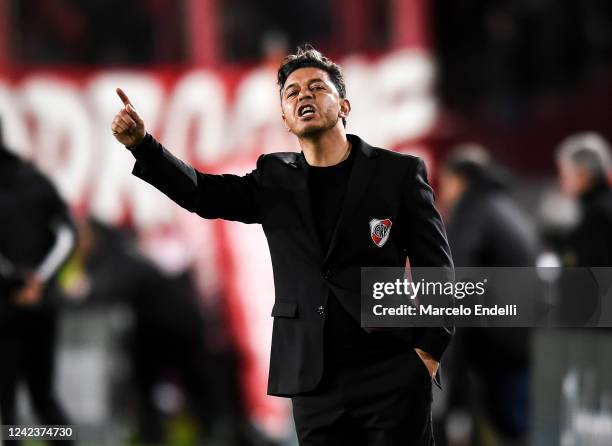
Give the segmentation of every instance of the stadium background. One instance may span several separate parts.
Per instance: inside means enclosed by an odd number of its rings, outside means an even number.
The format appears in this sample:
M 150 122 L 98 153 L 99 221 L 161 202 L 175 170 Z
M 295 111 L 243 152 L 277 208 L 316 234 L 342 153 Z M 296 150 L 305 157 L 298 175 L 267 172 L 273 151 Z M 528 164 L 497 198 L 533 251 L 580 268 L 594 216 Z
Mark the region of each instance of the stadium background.
M 273 291 L 272 276 L 265 238 L 260 228 L 228 222 L 202 220 L 181 210 L 156 191 L 131 176 L 132 157 L 111 137 L 110 122 L 121 105 L 113 90 L 119 85 L 127 92 L 154 135 L 181 157 L 209 172 L 248 172 L 260 153 L 297 149 L 296 140 L 284 130 L 279 115 L 275 72 L 282 57 L 302 42 L 309 42 L 342 64 L 353 109 L 347 128 L 373 144 L 424 156 L 434 185 L 439 161 L 457 143 L 474 140 L 488 147 L 495 158 L 514 171 L 519 181 L 517 197 L 542 227 L 571 224 L 573 208 L 557 194 L 554 151 L 564 136 L 589 129 L 612 138 L 609 109 L 612 98 L 612 6 L 606 0 L 579 2 L 556 0 L 485 1 L 353 0 L 286 2 L 275 0 L 111 0 L 0 0 L 0 114 L 6 144 L 48 173 L 80 221 L 91 217 L 108 226 L 134 229 L 140 248 L 169 276 L 192 270 L 202 312 L 213 315 L 222 331 L 211 340 L 238 353 L 240 387 L 249 419 L 268 436 L 292 442 L 287 401 L 265 396 Z M 117 336 L 130 321 L 120 305 L 90 302 L 77 290 L 66 297 L 58 375 L 59 391 L 70 415 L 92 441 L 112 444 L 130 429 L 129 415 L 117 417 L 112 396 L 126 373 Z M 559 375 L 555 386 L 532 386 L 532 444 L 557 444 L 561 421 L 559 405 L 560 380 L 574 357 L 546 337 L 534 344 L 534 351 L 551 355 L 544 365 L 535 361 L 532 377 Z M 606 370 L 602 353 L 612 347 L 605 339 L 596 345 L 578 335 L 570 338 L 592 371 Z M 184 398 L 171 382 L 161 389 L 159 399 L 171 418 L 182 411 Z

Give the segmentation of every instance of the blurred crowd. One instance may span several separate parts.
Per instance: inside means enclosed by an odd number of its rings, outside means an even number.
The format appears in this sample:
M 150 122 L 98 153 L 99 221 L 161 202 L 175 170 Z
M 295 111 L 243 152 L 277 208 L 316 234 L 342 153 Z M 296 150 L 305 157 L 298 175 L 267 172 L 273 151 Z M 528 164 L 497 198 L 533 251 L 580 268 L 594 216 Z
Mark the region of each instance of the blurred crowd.
M 189 41 L 191 30 L 185 25 L 192 0 L 113 0 L 109 1 L 89 0 L 38 0 L 31 2 L 9 0 L 12 30 L 11 49 L 17 62 L 28 64 L 70 64 L 125 65 L 160 63 L 189 63 Z M 264 55 L 260 42 L 269 34 L 282 35 L 292 47 L 305 41 L 325 46 L 335 52 L 382 50 L 389 42 L 387 27 L 391 1 L 387 0 L 362 0 L 331 2 L 316 0 L 291 4 L 280 0 L 227 0 L 218 2 L 214 22 L 220 31 L 219 37 L 223 61 L 228 62 L 256 62 Z M 363 19 L 368 28 L 362 28 L 359 41 L 347 42 L 341 31 L 342 17 L 348 6 L 369 15 Z
M 612 60 L 612 5 L 606 0 L 579 2 L 529 0 L 464 0 L 449 2 L 439 0 L 433 2 L 433 19 L 435 24 L 436 52 L 439 56 L 441 74 L 444 79 L 442 94 L 449 107 L 473 110 L 484 106 L 501 114 L 507 119 L 520 120 L 524 101 L 540 99 L 571 88 L 578 83 L 591 79 L 598 72 L 607 68 Z
M 486 101 L 508 106 L 529 97 L 550 94 L 556 90 L 566 88 L 606 67 L 612 59 L 612 6 L 605 0 L 582 2 L 528 0 L 461 0 L 450 3 L 438 0 L 429 3 L 432 38 L 443 80 L 441 93 L 450 107 L 475 107 Z M 184 62 L 188 60 L 189 30 L 185 25 L 185 15 L 189 13 L 189 0 L 38 0 L 34 1 L 8 0 L 12 38 L 10 44 L 15 61 L 28 64 L 119 64 Z M 262 57 L 260 43 L 264 35 L 274 32 L 287 36 L 290 47 L 306 41 L 335 52 L 384 50 L 391 44 L 389 26 L 394 5 L 392 0 L 371 0 L 337 1 L 311 0 L 290 5 L 279 0 L 230 0 L 219 3 L 216 20 L 221 32 L 221 46 L 225 61 L 255 61 Z M 361 20 L 361 37 L 351 45 L 342 40 L 342 17 L 350 8 L 355 20 Z M 364 21 L 359 16 L 363 9 L 369 15 Z
M 612 161 L 609 143 L 596 133 L 586 132 L 568 137 L 559 144 L 554 161 L 558 171 L 559 189 L 578 206 L 580 216 L 574 223 L 551 233 L 520 205 L 515 192 L 516 179 L 505 169 L 493 160 L 485 148 L 473 143 L 464 144 L 455 148 L 445 160 L 440 176 L 439 193 L 440 204 L 446 212 L 446 225 L 456 267 L 524 267 L 529 266 L 612 267 L 612 236 L 609 230 L 612 226 Z M 530 399 L 538 396 L 530 386 L 533 348 L 532 330 L 527 328 L 458 328 L 448 358 L 450 370 L 448 404 L 441 436 L 446 436 L 449 445 L 519 445 L 528 444 L 530 420 Z M 573 315 L 583 311 L 586 325 L 597 303 L 589 303 L 586 293 L 572 309 Z M 560 300 L 572 302 L 580 290 L 572 289 L 563 291 Z
M 116 65 L 181 62 L 184 57 L 184 33 L 181 29 L 181 9 L 174 1 L 162 0 L 148 1 L 144 0 L 110 1 L 41 0 L 32 2 L 10 0 L 8 11 L 11 17 L 11 49 L 14 60 L 25 65 L 37 64 L 52 65 Z

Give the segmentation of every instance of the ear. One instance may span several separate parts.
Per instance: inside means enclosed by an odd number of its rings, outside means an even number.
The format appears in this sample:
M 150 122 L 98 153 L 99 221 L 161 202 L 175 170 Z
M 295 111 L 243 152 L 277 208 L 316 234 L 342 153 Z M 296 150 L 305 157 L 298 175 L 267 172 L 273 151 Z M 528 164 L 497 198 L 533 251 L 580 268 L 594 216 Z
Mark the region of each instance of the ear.
M 342 118 L 346 119 L 350 113 L 351 109 L 351 105 L 349 100 L 345 98 L 346 99 L 341 99 L 340 105 L 339 116 L 341 118 Z
M 285 112 L 281 112 L 281 117 L 283 121 L 284 126 L 287 131 L 290 131 L 290 129 L 288 125 L 286 117 L 284 113 Z

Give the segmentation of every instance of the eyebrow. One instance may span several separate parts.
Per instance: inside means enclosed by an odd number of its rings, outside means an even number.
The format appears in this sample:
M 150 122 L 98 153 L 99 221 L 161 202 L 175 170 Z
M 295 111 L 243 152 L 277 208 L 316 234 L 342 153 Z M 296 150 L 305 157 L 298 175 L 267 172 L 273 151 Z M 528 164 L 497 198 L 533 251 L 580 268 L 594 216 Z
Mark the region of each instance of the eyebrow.
M 319 78 L 312 78 L 314 79 L 310 79 L 307 83 L 309 85 L 315 82 L 321 82 L 325 83 L 325 81 L 323 79 Z M 284 93 L 291 88 L 296 86 L 299 84 L 295 83 L 293 83 L 287 86 L 283 89 L 283 93 Z

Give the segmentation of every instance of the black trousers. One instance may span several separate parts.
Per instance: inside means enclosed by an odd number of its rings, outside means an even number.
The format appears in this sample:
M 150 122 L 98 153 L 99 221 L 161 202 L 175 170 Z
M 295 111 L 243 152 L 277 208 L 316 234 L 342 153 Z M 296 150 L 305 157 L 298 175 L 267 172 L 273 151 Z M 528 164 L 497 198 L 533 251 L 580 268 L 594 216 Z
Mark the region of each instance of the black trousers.
M 15 309 L 0 329 L 0 417 L 5 425 L 19 424 L 16 414 L 16 392 L 18 384 L 22 381 L 27 385 L 32 405 L 40 423 L 48 425 L 62 425 L 69 424 L 68 420 L 60 406 L 53 390 L 55 345 L 57 336 L 56 318 L 56 311 L 52 309 L 35 309 Z M 67 441 L 53 441 L 56 445 L 72 443 Z M 6 444 L 18 444 L 18 442 L 7 442 Z
M 293 413 L 300 446 L 434 446 L 431 421 L 432 383 L 426 367 L 411 347 L 402 352 L 371 361 L 366 357 L 361 360 L 351 360 L 335 366 L 330 373 L 325 373 L 323 381 L 313 392 L 292 397 Z

